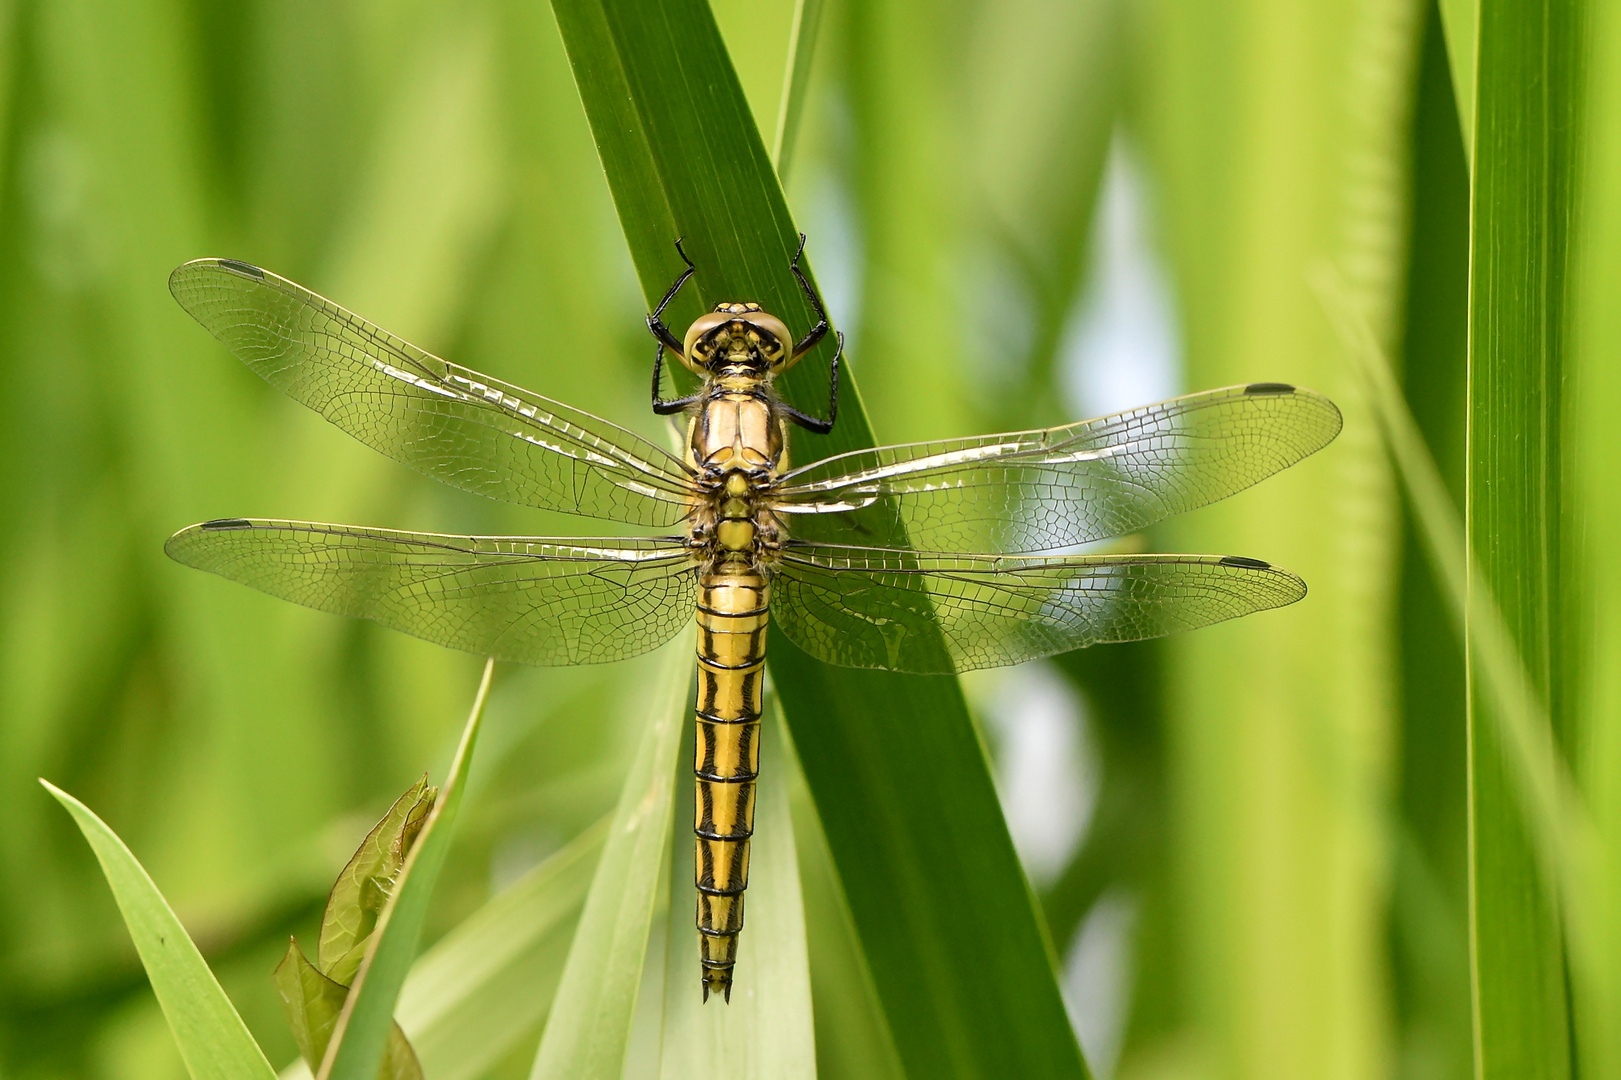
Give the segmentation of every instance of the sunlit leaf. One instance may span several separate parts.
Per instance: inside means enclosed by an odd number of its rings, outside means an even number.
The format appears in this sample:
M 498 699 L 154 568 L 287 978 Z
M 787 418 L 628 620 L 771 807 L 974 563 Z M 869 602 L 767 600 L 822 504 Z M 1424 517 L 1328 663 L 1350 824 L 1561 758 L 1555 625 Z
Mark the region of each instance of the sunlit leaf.
M 68 810 L 96 854 L 193 1080 L 271 1080 L 274 1072 L 186 932 L 146 872 L 125 845 L 95 814 L 73 797 L 41 779 L 41 784 Z
M 658 676 L 647 697 L 647 728 L 624 786 L 530 1075 L 535 1080 L 617 1080 L 623 1067 L 640 988 L 649 930 L 658 897 L 672 816 L 674 765 L 684 713 L 689 706 L 692 664 L 691 639 L 684 634 L 665 649 Z
M 610 829 L 606 818 L 518 880 L 446 935 L 417 961 L 402 991 L 396 1013 L 433 1080 L 474 1080 L 539 1024 L 550 1010 L 591 881 Z

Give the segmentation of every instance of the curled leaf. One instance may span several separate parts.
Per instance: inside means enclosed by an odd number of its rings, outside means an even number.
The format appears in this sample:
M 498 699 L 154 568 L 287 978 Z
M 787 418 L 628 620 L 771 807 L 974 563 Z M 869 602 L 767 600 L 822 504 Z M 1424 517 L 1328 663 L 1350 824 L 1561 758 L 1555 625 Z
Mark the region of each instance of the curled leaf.
M 406 857 L 420 833 L 439 791 L 428 785 L 426 774 L 395 802 L 364 840 L 338 878 L 332 890 L 323 916 L 317 958 L 319 971 L 346 987 L 353 979 L 365 951 L 366 944 L 395 887 Z

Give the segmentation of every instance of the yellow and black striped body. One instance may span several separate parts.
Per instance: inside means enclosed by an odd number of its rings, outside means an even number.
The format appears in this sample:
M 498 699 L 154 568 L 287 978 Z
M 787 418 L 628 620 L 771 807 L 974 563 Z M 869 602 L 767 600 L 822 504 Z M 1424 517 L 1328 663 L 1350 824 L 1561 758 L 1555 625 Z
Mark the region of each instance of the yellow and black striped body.
M 759 744 L 770 584 L 761 573 L 742 562 L 729 562 L 701 575 L 698 604 L 696 731 L 695 882 L 697 890 L 697 922 L 705 1000 L 712 990 L 729 995 L 744 911 L 759 761 Z
M 756 370 L 718 366 L 692 419 L 690 445 L 693 461 L 704 477 L 704 490 L 693 519 L 693 543 L 702 552 L 697 615 L 695 877 L 704 998 L 717 991 L 728 998 L 744 914 L 757 777 L 769 599 L 767 553 L 776 543 L 776 529 L 757 494 L 775 476 L 783 458 L 784 437 L 767 384 Z

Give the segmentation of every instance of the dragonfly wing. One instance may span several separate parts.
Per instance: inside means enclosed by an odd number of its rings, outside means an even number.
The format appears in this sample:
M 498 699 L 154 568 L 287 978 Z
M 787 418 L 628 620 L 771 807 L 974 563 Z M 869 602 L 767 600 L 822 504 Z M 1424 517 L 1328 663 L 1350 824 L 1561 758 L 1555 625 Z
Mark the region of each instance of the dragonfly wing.
M 1297 601 L 1306 594 L 1305 582 L 1287 571 L 1253 559 L 1196 555 L 1074 556 L 935 555 L 884 549 L 794 544 L 784 549 L 772 585 L 772 619 L 795 644 L 822 660 L 838 665 L 919 673 L 940 673 L 1008 665 L 1100 643 L 1140 640 L 1188 630 Z
M 204 259 L 183 264 L 170 276 L 170 290 L 183 308 L 266 381 L 374 449 L 421 472 L 465 490 L 511 502 L 646 526 L 670 527 L 690 512 L 688 472 L 667 451 L 616 425 L 429 354 L 318 295 L 272 273 L 234 260 Z
M 191 526 L 170 537 L 165 550 L 173 558 L 287 600 L 330 613 L 367 618 L 440 645 L 520 663 L 548 666 L 606 662 L 638 655 L 667 641 L 693 618 L 697 582 L 689 554 L 679 540 L 618 538 L 606 540 L 452 536 L 293 521 L 227 519 Z
M 1254 384 L 1210 391 L 1064 427 L 940 442 L 881 447 L 834 456 L 785 474 L 777 495 L 777 511 L 797 515 L 844 512 L 889 499 L 898 510 L 913 548 L 932 551 L 1036 552 L 1056 550 L 1139 530 L 1167 517 L 1223 499 L 1291 465 L 1328 444 L 1341 429 L 1341 416 L 1330 400 L 1314 392 L 1282 384 Z M 826 530 L 814 527 L 795 529 L 801 537 L 821 539 Z

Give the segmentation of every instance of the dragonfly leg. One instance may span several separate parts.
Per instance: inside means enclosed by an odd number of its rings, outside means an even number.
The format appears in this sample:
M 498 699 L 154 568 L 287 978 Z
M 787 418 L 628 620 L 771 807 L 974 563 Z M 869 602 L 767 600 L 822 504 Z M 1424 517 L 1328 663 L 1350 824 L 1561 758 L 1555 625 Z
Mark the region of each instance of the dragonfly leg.
M 661 399 L 660 394 L 660 386 L 662 370 L 662 361 L 666 346 L 661 340 L 657 349 L 652 378 L 652 408 L 656 415 L 669 415 L 677 413 L 699 402 L 702 396 L 701 392 L 675 399 Z
M 799 264 L 806 242 L 806 235 L 801 233 L 799 237 L 799 246 L 791 261 L 790 267 L 818 316 L 818 321 L 794 347 L 792 355 L 794 359 L 798 359 L 822 340 L 829 328 L 829 324 L 823 302 L 801 270 Z
M 647 316 L 647 326 L 655 338 L 662 345 L 681 355 L 683 351 L 682 344 L 662 321 L 662 314 L 688 280 L 695 274 L 695 266 L 682 248 L 682 237 L 675 241 L 676 248 L 687 267 L 669 288 L 654 311 Z
M 660 386 L 664 353 L 667 347 L 678 356 L 683 356 L 683 347 L 661 318 L 665 309 L 695 272 L 695 266 L 682 247 L 682 237 L 675 241 L 676 248 L 687 267 L 669 288 L 654 311 L 647 316 L 647 325 L 658 344 L 652 378 L 652 408 L 657 415 L 672 415 L 696 403 L 701 395 L 696 394 L 681 398 L 665 400 L 660 397 Z
M 829 414 L 825 419 L 809 415 L 784 403 L 781 407 L 789 418 L 798 425 L 817 434 L 827 434 L 832 428 L 836 420 L 839 377 L 839 364 L 844 344 L 844 336 L 841 332 L 836 334 L 837 348 L 830 364 L 830 397 Z

